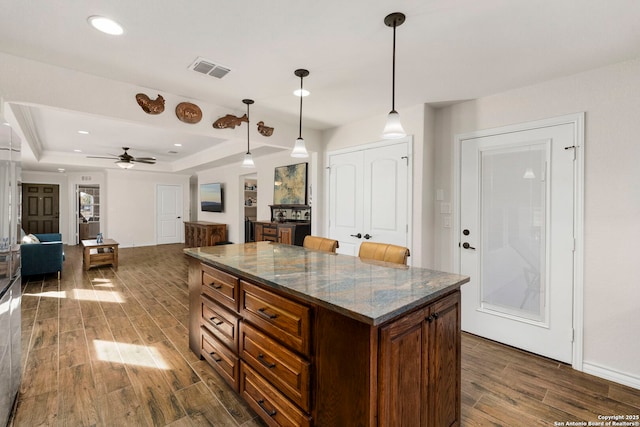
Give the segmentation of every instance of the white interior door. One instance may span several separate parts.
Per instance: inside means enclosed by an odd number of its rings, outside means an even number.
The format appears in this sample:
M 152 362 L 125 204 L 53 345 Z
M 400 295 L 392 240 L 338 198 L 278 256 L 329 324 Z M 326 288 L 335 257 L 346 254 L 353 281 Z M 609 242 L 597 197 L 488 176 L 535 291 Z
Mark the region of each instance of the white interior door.
M 182 186 L 178 185 L 157 185 L 157 244 L 165 244 L 178 243 L 182 242 L 183 218 L 183 205 Z
M 402 143 L 366 150 L 364 154 L 364 206 L 363 239 L 408 247 L 408 214 L 409 168 L 408 144 Z
M 409 143 L 403 142 L 395 144 L 375 147 L 345 153 L 331 154 L 329 158 L 330 171 L 329 186 L 329 237 L 339 241 L 338 253 L 357 256 L 361 242 L 367 240 L 394 244 L 408 247 L 410 201 L 408 196 L 410 191 L 410 166 Z
M 338 253 L 354 256 L 358 254 L 360 239 L 354 236 L 362 235 L 363 223 L 363 196 L 364 192 L 363 157 L 362 151 L 356 151 L 347 153 L 332 155 L 329 160 L 330 167 L 329 190 L 329 237 L 339 241 Z
M 574 145 L 574 127 L 570 124 L 558 125 L 465 140 L 461 142 L 460 213 L 460 272 L 471 277 L 471 282 L 462 287 L 462 326 L 463 330 L 567 363 L 572 363 L 573 316 L 574 186 L 574 148 L 564 149 Z

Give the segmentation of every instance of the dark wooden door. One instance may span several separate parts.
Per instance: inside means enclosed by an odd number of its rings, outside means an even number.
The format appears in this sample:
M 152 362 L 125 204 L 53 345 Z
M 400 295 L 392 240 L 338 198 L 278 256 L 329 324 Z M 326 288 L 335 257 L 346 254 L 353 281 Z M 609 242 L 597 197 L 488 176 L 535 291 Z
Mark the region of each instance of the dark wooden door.
M 27 234 L 40 233 L 59 233 L 59 185 L 51 184 L 35 184 L 23 183 L 22 188 L 23 193 L 22 212 L 22 225 L 24 230 Z

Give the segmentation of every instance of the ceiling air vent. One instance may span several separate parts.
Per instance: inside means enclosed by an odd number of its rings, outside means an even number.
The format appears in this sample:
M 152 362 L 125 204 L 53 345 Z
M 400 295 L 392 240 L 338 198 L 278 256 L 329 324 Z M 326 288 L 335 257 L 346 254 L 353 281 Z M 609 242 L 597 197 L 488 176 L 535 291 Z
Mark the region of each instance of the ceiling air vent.
M 189 66 L 189 70 L 190 69 L 199 73 L 204 74 L 218 78 L 224 77 L 230 70 L 229 68 L 216 64 L 209 60 L 199 57 Z

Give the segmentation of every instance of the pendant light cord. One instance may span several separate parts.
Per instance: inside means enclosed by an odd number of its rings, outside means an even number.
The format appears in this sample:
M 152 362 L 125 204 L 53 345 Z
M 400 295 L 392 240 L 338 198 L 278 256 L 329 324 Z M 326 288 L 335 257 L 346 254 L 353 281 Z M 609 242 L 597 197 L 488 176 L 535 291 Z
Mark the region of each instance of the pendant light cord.
M 250 104 L 248 102 L 247 105 L 247 154 L 250 154 L 250 147 L 249 143 L 250 133 L 250 121 L 249 116 L 250 118 L 249 112 L 249 108 Z
M 393 45 L 392 72 L 392 111 L 395 112 L 395 68 L 396 46 L 396 23 L 394 20 L 393 29 Z
M 300 105 L 299 124 L 299 139 L 302 139 L 301 133 L 302 127 L 302 111 L 303 95 L 302 90 L 303 92 L 303 76 L 301 76 L 300 93 Z

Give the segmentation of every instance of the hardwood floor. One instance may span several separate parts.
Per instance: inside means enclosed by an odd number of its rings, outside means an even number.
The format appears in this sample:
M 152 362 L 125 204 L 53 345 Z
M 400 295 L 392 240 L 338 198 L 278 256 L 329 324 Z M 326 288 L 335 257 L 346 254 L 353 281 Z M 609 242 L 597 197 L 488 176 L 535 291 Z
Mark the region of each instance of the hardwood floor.
M 106 266 L 83 271 L 81 250 L 77 247 L 65 247 L 66 258 L 61 281 L 54 274 L 43 277 L 33 277 L 23 284 L 22 318 L 23 380 L 13 426 L 202 426 L 265 426 L 256 416 L 215 373 L 206 362 L 198 359 L 188 348 L 188 312 L 187 259 L 182 253 L 182 245 L 163 246 L 121 249 L 118 270 Z M 556 422 L 579 421 L 598 421 L 598 415 L 640 415 L 640 391 L 577 372 L 565 365 L 463 333 L 462 349 L 462 426 L 507 426 L 552 425 Z

